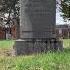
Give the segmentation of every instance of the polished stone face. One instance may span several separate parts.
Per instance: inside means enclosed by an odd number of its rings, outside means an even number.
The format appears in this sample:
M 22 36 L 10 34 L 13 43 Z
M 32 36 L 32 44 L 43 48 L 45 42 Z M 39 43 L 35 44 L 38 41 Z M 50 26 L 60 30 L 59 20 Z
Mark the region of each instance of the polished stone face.
M 20 3 L 21 3 L 20 14 L 20 38 L 49 38 L 53 37 L 53 34 L 55 30 L 55 18 L 56 14 L 55 16 L 56 12 L 56 0 L 21 0 Z

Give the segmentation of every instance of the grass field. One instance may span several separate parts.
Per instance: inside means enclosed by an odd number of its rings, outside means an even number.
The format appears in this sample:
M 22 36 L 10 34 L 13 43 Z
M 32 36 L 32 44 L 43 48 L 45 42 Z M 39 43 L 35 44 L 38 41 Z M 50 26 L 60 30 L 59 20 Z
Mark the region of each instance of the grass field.
M 0 48 L 5 49 L 11 48 L 14 43 L 14 41 L 12 40 L 1 40 L 0 43 Z
M 1 40 L 0 43 L 0 56 L 11 55 L 12 47 L 13 49 L 14 41 L 12 40 Z
M 49 52 L 35 55 L 25 56 L 13 56 L 15 57 L 11 56 L 0 56 L 0 70 L 70 70 L 70 49 L 68 44 L 66 43 L 69 43 L 70 40 L 65 40 L 67 39 L 63 40 L 63 41 L 65 48 L 63 52 Z M 14 44 L 14 42 L 12 41 L 0 41 L 0 47 L 3 48 L 1 47 L 5 48 L 8 48 Z M 1 44 L 2 42 L 2 46 Z M 66 47 L 67 45 L 67 49 Z M 5 44 L 6 43 L 8 44 Z
M 0 57 L 0 70 L 70 70 L 70 49 L 69 51 L 67 50 L 63 51 L 65 52 L 58 53 L 60 52 L 55 53 L 51 53 L 49 52 L 46 54 L 43 53 L 43 54 L 34 55 L 30 56 L 25 56 L 11 57 L 5 57 L 7 56 L 3 57 Z
M 64 38 L 63 43 L 64 48 L 70 47 L 70 39 L 65 39 Z

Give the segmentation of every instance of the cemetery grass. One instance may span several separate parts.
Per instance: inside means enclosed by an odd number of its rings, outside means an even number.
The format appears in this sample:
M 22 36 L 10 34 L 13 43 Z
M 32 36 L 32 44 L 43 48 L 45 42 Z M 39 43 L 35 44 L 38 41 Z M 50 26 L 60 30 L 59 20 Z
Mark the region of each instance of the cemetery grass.
M 11 48 L 14 43 L 14 40 L 0 40 L 0 48 L 3 49 L 7 49 Z
M 12 47 L 14 43 L 14 40 L 0 40 L 0 56 L 10 55 L 12 50 Z
M 68 46 L 67 48 L 65 47 L 64 51 L 62 52 L 50 52 L 38 54 L 27 56 L 0 56 L 0 70 L 70 70 L 70 49 Z M 65 41 L 67 40 L 64 40 L 64 44 L 66 45 L 65 42 L 68 43 L 66 42 L 70 40 Z M 10 47 L 6 47 L 4 48 L 8 48 Z

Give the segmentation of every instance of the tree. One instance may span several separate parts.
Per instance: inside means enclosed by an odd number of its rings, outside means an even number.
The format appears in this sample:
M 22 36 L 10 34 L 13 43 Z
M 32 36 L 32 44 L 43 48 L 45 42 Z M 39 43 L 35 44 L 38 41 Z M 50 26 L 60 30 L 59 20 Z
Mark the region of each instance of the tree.
M 11 13 L 12 12 L 16 14 L 16 9 L 18 12 L 18 8 L 20 8 L 16 6 L 19 2 L 19 0 L 1 0 L 1 4 L 2 6 L 1 11 L 5 13 Z
M 66 22 L 69 24 L 70 18 L 70 0 L 62 0 L 61 3 L 61 8 L 60 9 L 62 13 L 61 15 L 65 21 Z M 69 29 L 70 27 L 68 25 L 68 39 L 70 35 L 69 36 L 70 32 L 69 34 Z
M 14 17 L 17 22 L 17 36 L 19 39 L 19 32 L 20 34 L 19 29 L 19 11 L 20 7 L 19 4 L 19 0 L 1 0 L 1 4 L 0 5 L 1 5 L 0 12 L 6 14 L 6 13 L 10 15 L 8 16 L 6 25 L 9 25 L 10 26 L 11 17 L 10 17 L 12 13 L 14 16 L 13 15 L 13 19 Z M 10 28 L 10 27 L 9 26 L 9 28 Z
M 66 19 L 70 20 L 70 1 L 68 0 L 62 0 L 61 2 L 61 6 L 60 11 L 62 12 L 61 16 L 65 19 Z

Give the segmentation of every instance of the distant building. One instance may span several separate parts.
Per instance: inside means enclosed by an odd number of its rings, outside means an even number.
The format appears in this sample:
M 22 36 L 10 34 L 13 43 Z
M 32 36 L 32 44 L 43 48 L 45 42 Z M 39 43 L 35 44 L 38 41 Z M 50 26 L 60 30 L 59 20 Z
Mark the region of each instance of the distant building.
M 4 29 L 0 26 L 0 39 L 5 39 L 5 33 Z
M 3 16 L 0 12 L 0 40 L 3 39 L 5 39 L 5 32 L 3 26 Z
M 59 37 L 66 38 L 70 38 L 70 26 L 66 24 L 62 25 L 56 25 L 56 33 Z

